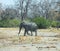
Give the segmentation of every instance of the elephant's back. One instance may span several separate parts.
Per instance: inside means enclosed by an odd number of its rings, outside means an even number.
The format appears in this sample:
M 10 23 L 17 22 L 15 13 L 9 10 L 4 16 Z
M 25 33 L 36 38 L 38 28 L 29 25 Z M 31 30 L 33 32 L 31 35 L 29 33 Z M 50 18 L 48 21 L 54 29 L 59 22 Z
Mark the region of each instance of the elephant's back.
M 35 29 L 33 28 L 37 29 L 37 27 L 38 27 L 36 23 L 32 22 L 25 22 L 24 27 L 27 28 L 32 28 Z
M 26 25 L 35 26 L 37 26 L 37 24 L 33 22 L 29 22 L 27 23 L 26 24 Z
M 37 25 L 38 24 L 31 22 L 27 24 L 28 28 L 37 29 Z

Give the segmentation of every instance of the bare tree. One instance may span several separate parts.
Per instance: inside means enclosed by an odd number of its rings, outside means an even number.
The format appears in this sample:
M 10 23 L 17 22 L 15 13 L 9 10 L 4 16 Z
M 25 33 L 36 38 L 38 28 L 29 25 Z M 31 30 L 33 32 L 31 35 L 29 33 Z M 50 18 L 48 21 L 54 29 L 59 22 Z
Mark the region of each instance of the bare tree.
M 41 4 L 40 6 L 42 10 L 43 14 L 43 15 L 47 20 L 49 16 L 49 11 L 51 8 L 51 4 L 49 0 L 44 0 Z
M 40 0 L 39 2 L 36 0 L 37 1 L 31 0 L 18 0 L 18 2 L 14 4 L 17 4 L 17 8 L 19 9 L 17 9 L 20 15 L 20 17 L 22 21 L 26 18 L 28 17 L 28 15 L 29 13 L 29 17 L 30 16 L 33 17 L 45 17 L 47 19 L 51 19 L 49 20 L 57 19 L 54 17 L 57 17 L 57 15 L 54 10 L 57 9 L 57 5 L 55 4 L 56 0 Z
M 0 21 L 1 19 L 1 13 L 3 12 L 2 5 L 0 2 Z
M 7 19 L 5 20 L 9 19 L 13 19 L 17 17 L 17 13 L 18 13 L 16 9 L 12 8 L 7 7 L 9 8 L 4 9 L 2 13 L 1 12 L 1 16 L 2 20 L 4 20 Z
M 21 21 L 23 21 L 27 16 L 27 14 L 30 2 L 32 1 L 30 0 L 18 0 L 17 5 L 19 7 L 17 7 L 21 16 Z

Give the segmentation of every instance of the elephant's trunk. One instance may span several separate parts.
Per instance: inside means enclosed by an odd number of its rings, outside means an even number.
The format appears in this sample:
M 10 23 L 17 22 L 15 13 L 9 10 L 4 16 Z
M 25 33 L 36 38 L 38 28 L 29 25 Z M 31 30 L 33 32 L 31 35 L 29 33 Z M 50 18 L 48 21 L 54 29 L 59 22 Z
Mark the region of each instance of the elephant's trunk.
M 20 24 L 19 29 L 19 31 L 18 36 L 20 34 L 22 26 Z

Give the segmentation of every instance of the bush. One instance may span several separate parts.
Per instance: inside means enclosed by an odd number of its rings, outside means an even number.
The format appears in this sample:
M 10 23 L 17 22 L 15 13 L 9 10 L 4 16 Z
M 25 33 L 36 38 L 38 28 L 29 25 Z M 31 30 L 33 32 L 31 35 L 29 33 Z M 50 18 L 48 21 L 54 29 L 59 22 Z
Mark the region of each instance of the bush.
M 9 21 L 7 20 L 0 20 L 0 27 L 7 27 L 9 25 Z
M 36 17 L 38 18 L 34 18 L 33 21 L 34 22 L 38 25 L 38 28 L 46 28 L 50 27 L 50 23 L 49 20 L 46 19 L 42 17 Z
M 51 25 L 52 27 L 56 27 L 57 26 L 57 22 L 56 21 L 52 21 Z
M 60 22 L 54 21 L 52 21 L 51 26 L 53 27 L 60 26 Z
M 0 20 L 0 27 L 17 27 L 20 23 L 20 21 L 16 19 L 11 19 L 13 20 Z
M 19 26 L 20 22 L 19 20 L 15 19 L 9 21 L 10 27 L 15 27 Z

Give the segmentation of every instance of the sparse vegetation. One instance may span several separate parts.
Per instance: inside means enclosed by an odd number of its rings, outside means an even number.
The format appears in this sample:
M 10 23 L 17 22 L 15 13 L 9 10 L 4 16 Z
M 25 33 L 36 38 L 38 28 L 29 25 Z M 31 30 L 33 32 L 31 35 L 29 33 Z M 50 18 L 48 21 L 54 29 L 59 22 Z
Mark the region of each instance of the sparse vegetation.
M 20 20 L 15 19 L 9 20 L 11 19 L 7 20 L 0 20 L 0 27 L 18 27 L 20 23 Z
M 38 25 L 39 28 L 46 28 L 50 27 L 50 23 L 49 20 L 46 19 L 42 17 L 36 17 L 38 18 L 34 18 L 33 21 L 34 22 Z

